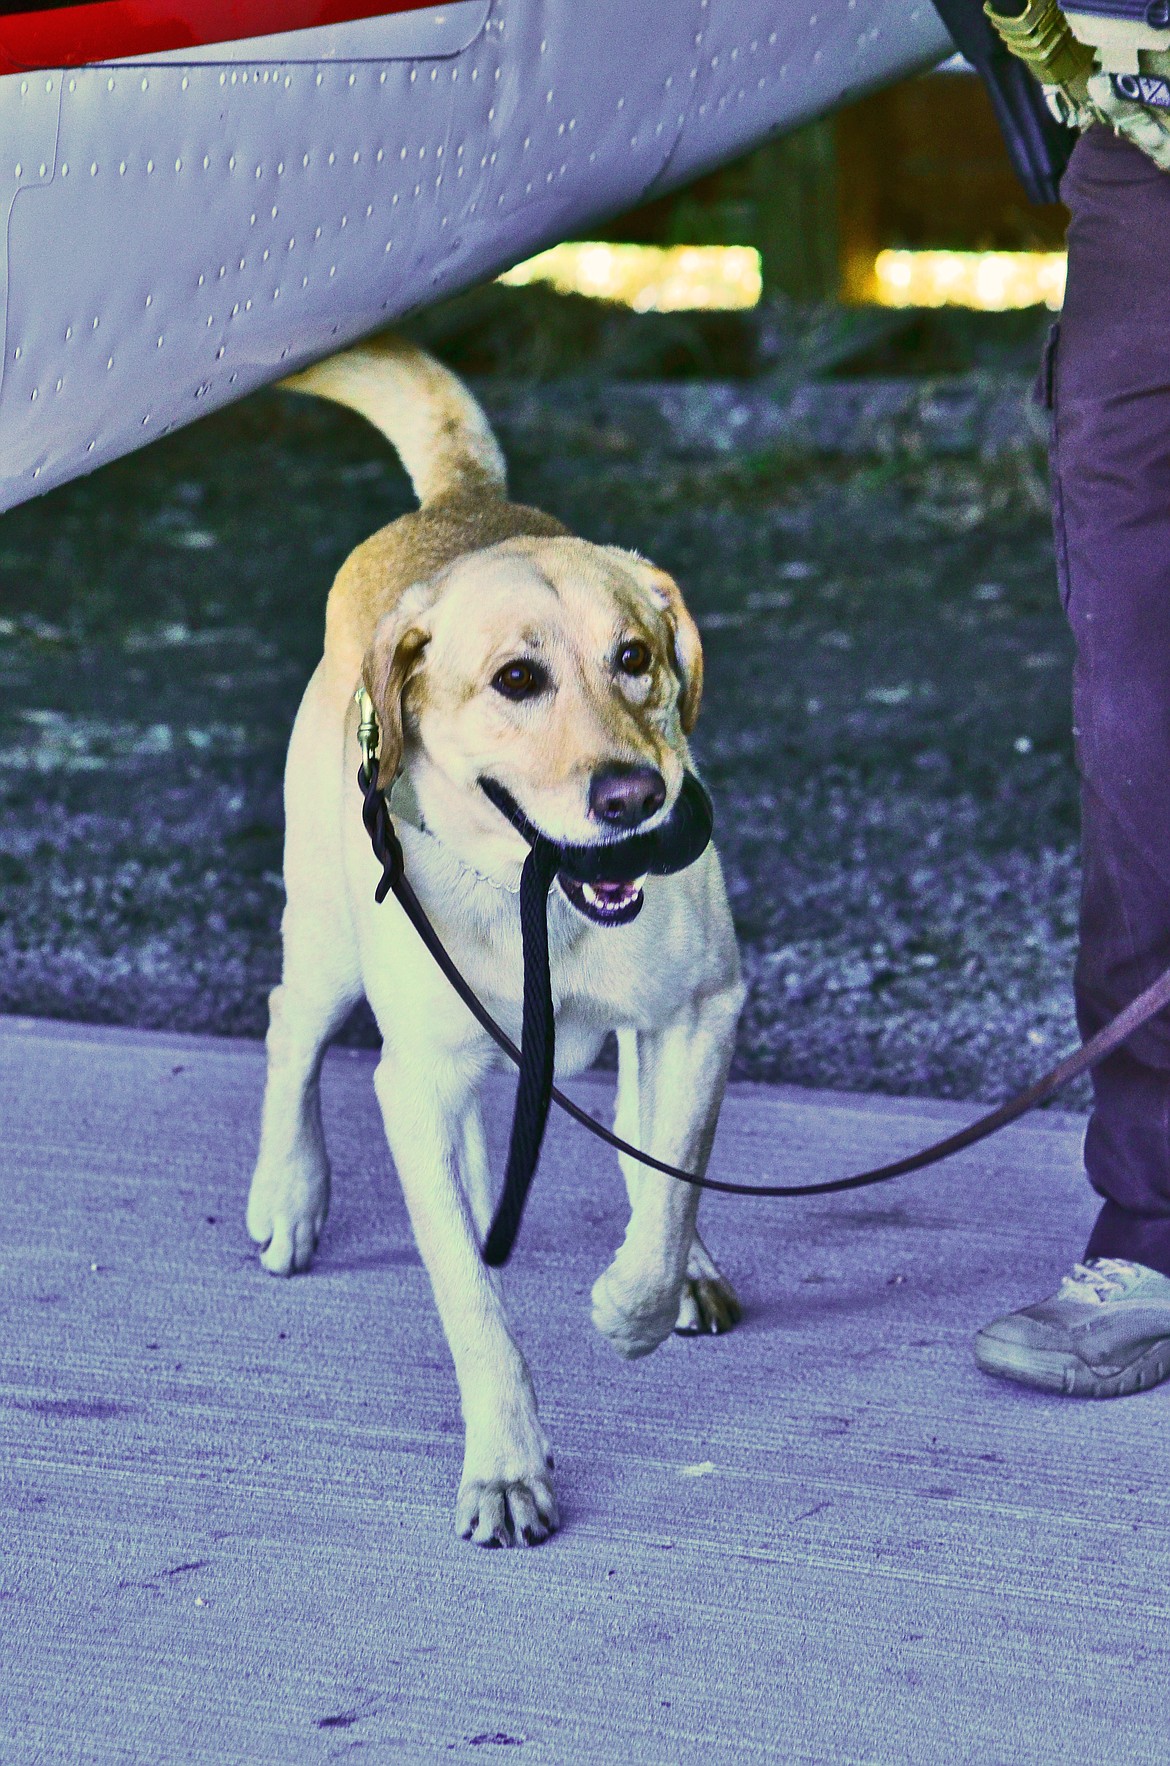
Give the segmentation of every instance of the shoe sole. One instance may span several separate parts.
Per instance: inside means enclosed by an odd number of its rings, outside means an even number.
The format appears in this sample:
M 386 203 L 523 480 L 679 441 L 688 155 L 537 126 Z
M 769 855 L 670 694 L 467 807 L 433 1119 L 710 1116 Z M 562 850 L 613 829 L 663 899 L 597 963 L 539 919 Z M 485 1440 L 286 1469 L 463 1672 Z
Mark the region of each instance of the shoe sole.
M 1151 1389 L 1170 1376 L 1170 1343 L 1162 1342 L 1148 1349 L 1125 1368 L 1109 1373 L 1100 1372 L 1073 1354 L 1029 1348 L 978 1333 L 975 1339 L 975 1358 L 979 1367 L 990 1375 L 1061 1395 L 1101 1399 L 1129 1395 Z

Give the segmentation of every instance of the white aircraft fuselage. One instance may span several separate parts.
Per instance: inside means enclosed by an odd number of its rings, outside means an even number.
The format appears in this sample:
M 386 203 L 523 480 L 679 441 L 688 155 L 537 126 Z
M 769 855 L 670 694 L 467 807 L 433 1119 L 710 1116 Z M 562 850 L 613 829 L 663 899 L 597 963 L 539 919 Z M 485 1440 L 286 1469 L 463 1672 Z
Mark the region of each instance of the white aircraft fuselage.
M 764 139 L 948 53 L 950 43 L 929 0 L 457 0 L 442 7 L 398 0 L 97 0 L 0 16 L 0 188 L 4 294 L 0 383 L 0 508 L 9 507 L 126 452 L 421 306 L 491 276 L 544 246 L 682 184 Z

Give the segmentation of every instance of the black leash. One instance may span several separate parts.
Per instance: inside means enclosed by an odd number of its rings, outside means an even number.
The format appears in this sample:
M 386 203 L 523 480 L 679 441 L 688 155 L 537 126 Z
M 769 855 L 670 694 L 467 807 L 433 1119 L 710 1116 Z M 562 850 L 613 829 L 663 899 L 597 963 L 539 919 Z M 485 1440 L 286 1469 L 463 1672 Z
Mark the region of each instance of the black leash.
M 537 834 L 521 876 L 521 920 L 525 967 L 522 1045 L 519 1049 L 474 994 L 440 939 L 405 875 L 403 854 L 372 759 L 359 770 L 365 826 L 384 872 L 375 892 L 379 904 L 391 891 L 445 976 L 481 1026 L 520 1070 L 505 1184 L 482 1254 L 486 1264 L 499 1267 L 510 1256 L 536 1165 L 551 1101 L 606 1144 L 655 1170 L 699 1188 L 726 1194 L 781 1199 L 837 1193 L 878 1184 L 923 1169 L 977 1144 L 1038 1106 L 1107 1056 L 1170 1003 L 1170 968 L 1079 1049 L 1069 1054 L 1032 1085 L 962 1129 L 911 1154 L 856 1174 L 806 1185 L 749 1185 L 697 1175 L 641 1151 L 607 1128 L 553 1084 L 554 1029 L 548 956 L 547 901 L 560 850 Z
M 485 1264 L 494 1267 L 504 1264 L 511 1252 L 537 1164 L 553 1091 L 555 1028 L 549 959 L 547 897 L 556 871 L 555 853 L 542 841 L 534 844 L 522 869 L 520 888 L 520 910 L 524 975 L 521 1047 L 517 1090 L 504 1183 L 497 1209 L 481 1253 Z

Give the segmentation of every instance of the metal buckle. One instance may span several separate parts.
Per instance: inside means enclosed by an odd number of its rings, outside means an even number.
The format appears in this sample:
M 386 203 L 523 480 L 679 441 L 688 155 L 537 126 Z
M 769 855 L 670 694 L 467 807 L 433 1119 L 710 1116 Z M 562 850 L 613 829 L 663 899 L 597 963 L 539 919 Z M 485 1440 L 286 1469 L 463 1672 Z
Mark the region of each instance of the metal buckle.
M 359 709 L 360 720 L 357 733 L 367 777 L 372 780 L 375 776 L 380 743 L 380 729 L 372 699 L 363 685 L 358 688 L 355 694 L 355 701 Z

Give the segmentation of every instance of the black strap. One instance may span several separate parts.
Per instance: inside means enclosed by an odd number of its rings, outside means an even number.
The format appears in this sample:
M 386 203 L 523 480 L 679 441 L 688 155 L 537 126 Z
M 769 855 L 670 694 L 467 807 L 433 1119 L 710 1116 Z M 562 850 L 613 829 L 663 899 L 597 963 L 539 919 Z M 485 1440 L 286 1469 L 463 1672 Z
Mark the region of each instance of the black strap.
M 984 13 L 983 0 L 932 0 L 955 44 L 984 81 L 1014 168 L 1030 202 L 1044 205 L 1058 201 L 1060 181 L 1076 140 L 1076 132 L 1058 123 L 1048 110 L 1040 87 L 1021 61 L 1012 55 Z
M 549 958 L 547 896 L 556 872 L 556 853 L 540 839 L 533 844 L 521 873 L 520 908 L 524 973 L 521 1058 L 508 1157 L 502 1193 L 482 1252 L 484 1263 L 495 1268 L 503 1264 L 512 1250 L 539 1156 L 552 1095 L 555 1051 L 555 1030 Z
M 603 1142 L 655 1170 L 699 1188 L 725 1194 L 781 1199 L 837 1193 L 878 1184 L 928 1167 L 977 1144 L 1052 1097 L 1065 1086 L 1112 1053 L 1138 1029 L 1170 1004 L 1170 972 L 1169 968 L 1079 1049 L 1065 1057 L 1032 1085 L 962 1129 L 911 1154 L 857 1174 L 805 1185 L 751 1185 L 716 1179 L 683 1170 L 638 1149 L 600 1123 L 553 1084 L 548 1086 L 551 1101 Z M 436 933 L 404 873 L 402 852 L 383 795 L 367 779 L 364 766 L 358 777 L 364 795 L 363 818 L 384 869 L 375 897 L 380 903 L 390 890 L 447 979 L 480 1025 L 517 1066 L 523 1068 L 523 1053 L 500 1027 L 468 985 Z M 504 1261 L 514 1239 L 524 1201 L 521 1196 Z M 497 1212 L 497 1222 L 509 1204 L 505 1192 Z M 527 977 L 525 1023 L 527 1027 Z

